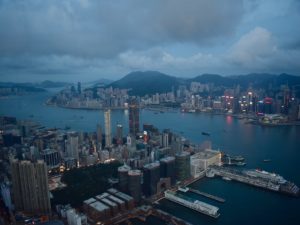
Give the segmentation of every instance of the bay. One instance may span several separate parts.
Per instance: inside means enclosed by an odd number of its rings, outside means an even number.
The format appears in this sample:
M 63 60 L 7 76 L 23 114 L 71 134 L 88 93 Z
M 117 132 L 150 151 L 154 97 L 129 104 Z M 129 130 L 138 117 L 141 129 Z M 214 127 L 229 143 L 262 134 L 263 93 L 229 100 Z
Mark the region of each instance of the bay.
M 181 134 L 194 143 L 199 144 L 206 140 L 212 141 L 213 147 L 234 155 L 241 155 L 246 158 L 247 168 L 259 168 L 280 174 L 300 186 L 300 127 L 293 126 L 287 127 L 263 127 L 249 124 L 245 124 L 243 120 L 239 120 L 229 116 L 191 113 L 186 115 L 180 112 L 168 112 L 156 114 L 152 111 L 146 110 L 141 110 L 140 123 L 150 123 L 161 129 L 169 128 L 176 133 Z M 231 181 L 230 182 L 215 178 L 216 179 L 205 179 L 192 184 L 193 188 L 215 194 L 226 199 L 224 204 L 211 202 L 196 195 L 191 196 L 219 206 L 221 215 L 219 219 L 213 219 L 172 203 L 167 200 L 161 202 L 159 207 L 194 224 L 254 224 L 300 224 L 300 200 L 298 199 Z M 90 110 L 68 109 L 44 105 L 47 98 L 55 93 L 52 90 L 38 95 L 14 96 L 0 99 L 0 116 L 14 116 L 18 119 L 29 119 L 39 122 L 42 126 L 64 128 L 68 125 L 72 130 L 85 131 L 95 131 L 99 122 L 104 128 L 104 121 L 103 110 Z M 128 110 L 116 110 L 111 113 L 113 133 L 118 122 L 124 126 L 124 133 L 128 133 Z M 211 133 L 211 137 L 200 135 L 203 131 Z M 270 163 L 264 163 L 262 159 L 272 159 Z

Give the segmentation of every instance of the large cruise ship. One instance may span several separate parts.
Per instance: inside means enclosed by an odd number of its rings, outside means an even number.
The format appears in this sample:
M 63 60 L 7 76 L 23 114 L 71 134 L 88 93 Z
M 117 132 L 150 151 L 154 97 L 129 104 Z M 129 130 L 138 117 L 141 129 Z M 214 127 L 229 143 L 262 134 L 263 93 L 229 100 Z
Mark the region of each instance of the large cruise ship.
M 244 173 L 249 176 L 254 177 L 265 179 L 275 183 L 282 184 L 284 184 L 288 181 L 281 176 L 277 174 L 268 172 L 263 170 L 257 169 L 253 170 L 245 170 Z

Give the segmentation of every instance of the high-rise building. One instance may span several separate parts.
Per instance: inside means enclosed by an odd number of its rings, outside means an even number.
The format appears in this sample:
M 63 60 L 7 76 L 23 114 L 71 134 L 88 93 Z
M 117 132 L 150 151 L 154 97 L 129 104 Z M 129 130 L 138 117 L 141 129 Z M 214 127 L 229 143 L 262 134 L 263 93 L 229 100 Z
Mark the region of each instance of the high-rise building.
M 129 194 L 133 197 L 136 202 L 139 202 L 141 198 L 141 174 L 142 174 L 140 170 L 130 170 L 128 173 L 128 190 Z
M 163 132 L 161 137 L 162 139 L 162 147 L 164 147 L 164 148 L 169 146 L 169 134 L 167 132 Z
M 79 81 L 77 84 L 77 90 L 78 94 L 81 94 L 81 83 Z
M 111 113 L 110 109 L 109 109 L 104 112 L 105 126 L 105 146 L 107 147 L 111 146 Z
M 189 178 L 190 176 L 190 153 L 186 152 L 182 151 L 184 152 L 179 153 L 175 155 L 175 167 L 176 179 L 180 181 L 182 181 Z
M 122 144 L 123 140 L 123 126 L 121 124 L 117 124 L 116 133 L 117 142 L 118 144 Z
M 137 104 L 135 103 L 131 103 L 129 106 L 129 133 L 133 135 L 136 135 L 139 131 L 139 108 Z
M 167 157 L 160 159 L 160 174 L 162 178 L 170 178 L 170 181 L 172 185 L 174 185 L 176 181 L 175 176 L 175 157 L 171 156 L 170 156 L 168 157 Z
M 100 124 L 97 124 L 97 132 L 96 130 L 97 136 L 97 141 L 100 146 L 102 145 L 102 129 Z
M 127 165 L 125 164 L 122 166 L 118 167 L 118 171 L 119 185 L 118 185 L 120 190 L 127 193 L 128 191 L 128 172 L 129 172 L 131 168 Z
M 157 192 L 157 183 L 159 182 L 160 178 L 160 163 L 158 162 L 153 162 L 155 163 L 151 163 L 144 165 L 143 170 L 143 181 L 144 179 L 143 185 L 144 193 L 146 196 L 150 196 L 156 194 Z
M 60 163 L 60 156 L 58 151 L 53 149 L 44 149 L 41 153 L 41 157 L 42 157 L 44 161 L 47 165 L 49 169 L 59 167 Z
M 10 212 L 12 209 L 12 203 L 11 198 L 9 185 L 5 183 L 1 183 L 0 186 L 0 191 L 4 204 Z
M 78 134 L 75 132 L 71 132 L 68 134 L 67 149 L 67 157 L 75 158 L 77 161 L 78 163 L 79 161 L 79 141 Z
M 30 213 L 41 213 L 50 214 L 51 212 L 50 199 L 48 187 L 48 178 L 47 167 L 45 163 L 41 160 L 39 160 L 35 163 L 31 163 L 30 161 L 19 161 L 15 160 L 11 162 L 12 176 L 12 181 L 14 205 L 17 210 L 21 210 Z

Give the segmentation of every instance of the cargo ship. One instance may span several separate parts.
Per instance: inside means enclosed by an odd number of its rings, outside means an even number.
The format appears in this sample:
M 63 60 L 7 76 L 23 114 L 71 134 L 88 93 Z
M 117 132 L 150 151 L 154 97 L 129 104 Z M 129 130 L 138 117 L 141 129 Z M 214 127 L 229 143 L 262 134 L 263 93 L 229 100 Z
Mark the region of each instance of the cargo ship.
M 189 200 L 179 196 L 177 196 L 175 192 L 170 191 L 166 191 L 164 192 L 166 199 L 167 199 L 171 201 L 184 206 L 188 208 L 192 209 L 196 211 L 214 218 L 218 218 L 220 216 L 219 209 L 219 208 L 209 204 L 203 202 L 198 200 Z

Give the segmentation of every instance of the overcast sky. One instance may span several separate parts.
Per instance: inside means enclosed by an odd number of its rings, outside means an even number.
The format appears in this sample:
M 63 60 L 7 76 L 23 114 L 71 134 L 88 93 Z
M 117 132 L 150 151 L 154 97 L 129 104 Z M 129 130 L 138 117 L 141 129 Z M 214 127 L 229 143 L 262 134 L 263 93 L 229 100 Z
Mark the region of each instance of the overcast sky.
M 204 73 L 217 73 L 223 75 L 255 73 L 288 73 L 300 75 L 300 0 L 150 0 L 9 0 L 0 0 L 0 81 L 39 81 L 47 79 L 69 81 L 90 81 L 102 78 L 117 79 L 132 71 L 141 70 L 156 70 L 173 75 L 183 77 L 191 77 Z

